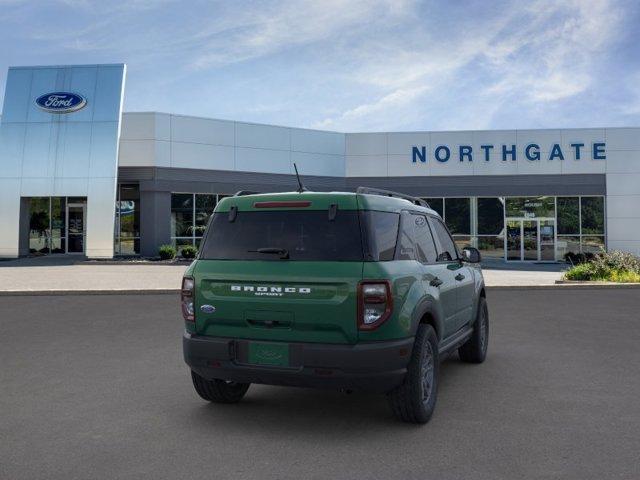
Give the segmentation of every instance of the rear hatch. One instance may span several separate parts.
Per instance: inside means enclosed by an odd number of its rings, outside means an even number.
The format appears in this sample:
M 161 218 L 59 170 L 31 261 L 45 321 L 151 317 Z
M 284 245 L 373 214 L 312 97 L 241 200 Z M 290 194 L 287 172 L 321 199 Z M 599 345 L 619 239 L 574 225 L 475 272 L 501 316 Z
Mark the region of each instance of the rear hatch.
M 274 196 L 229 197 L 222 202 L 215 211 L 202 244 L 200 257 L 193 272 L 196 285 L 196 329 L 199 334 L 244 339 L 295 342 L 350 343 L 357 342 L 357 284 L 361 280 L 364 257 L 359 215 L 355 195 L 285 194 Z

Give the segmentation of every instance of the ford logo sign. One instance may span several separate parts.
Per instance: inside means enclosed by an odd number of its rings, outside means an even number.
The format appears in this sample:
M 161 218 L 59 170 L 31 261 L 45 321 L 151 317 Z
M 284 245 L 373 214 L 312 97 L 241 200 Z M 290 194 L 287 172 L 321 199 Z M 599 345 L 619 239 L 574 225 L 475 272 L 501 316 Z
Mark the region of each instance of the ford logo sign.
M 200 308 L 203 313 L 213 313 L 217 310 L 216 309 L 214 306 L 207 304 L 203 305 Z
M 82 95 L 66 92 L 54 92 L 42 95 L 35 100 L 36 105 L 41 109 L 49 113 L 60 114 L 71 113 L 79 110 L 85 107 L 87 103 L 86 99 Z

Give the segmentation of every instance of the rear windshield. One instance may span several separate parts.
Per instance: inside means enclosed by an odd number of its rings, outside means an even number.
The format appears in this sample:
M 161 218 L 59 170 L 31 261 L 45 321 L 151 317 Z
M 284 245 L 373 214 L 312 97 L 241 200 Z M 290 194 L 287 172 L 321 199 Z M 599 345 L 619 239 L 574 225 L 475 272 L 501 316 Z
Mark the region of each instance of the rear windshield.
M 280 260 L 284 258 L 288 260 L 313 261 L 393 261 L 396 244 L 399 219 L 399 214 L 387 212 L 369 211 L 364 212 L 339 210 L 333 220 L 329 220 L 328 211 L 288 211 L 239 212 L 233 222 L 229 222 L 229 214 L 225 212 L 215 213 L 212 219 L 201 250 L 200 258 L 205 259 L 230 260 Z
M 233 222 L 229 222 L 229 216 L 227 212 L 214 213 L 200 256 L 203 259 L 238 260 L 281 260 L 283 250 L 287 255 L 289 260 L 312 261 L 362 261 L 364 257 L 358 211 L 338 211 L 333 221 L 329 220 L 328 211 L 289 211 L 239 212 Z M 274 253 L 264 252 L 264 249 L 281 250 Z M 263 248 L 263 254 L 257 251 Z

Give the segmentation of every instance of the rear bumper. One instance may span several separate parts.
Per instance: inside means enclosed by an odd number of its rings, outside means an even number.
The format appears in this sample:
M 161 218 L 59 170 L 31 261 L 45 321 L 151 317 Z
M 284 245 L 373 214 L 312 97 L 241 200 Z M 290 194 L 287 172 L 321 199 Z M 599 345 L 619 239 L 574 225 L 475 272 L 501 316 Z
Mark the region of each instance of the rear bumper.
M 245 383 L 357 390 L 379 392 L 386 392 L 401 384 L 405 375 L 413 344 L 413 338 L 391 341 L 363 343 L 354 345 L 345 345 L 306 343 L 290 343 L 289 357 L 291 366 L 286 368 L 279 367 L 248 365 L 246 361 L 249 341 L 217 337 L 200 336 L 185 332 L 183 338 L 184 359 L 191 369 L 206 379 L 221 379 Z

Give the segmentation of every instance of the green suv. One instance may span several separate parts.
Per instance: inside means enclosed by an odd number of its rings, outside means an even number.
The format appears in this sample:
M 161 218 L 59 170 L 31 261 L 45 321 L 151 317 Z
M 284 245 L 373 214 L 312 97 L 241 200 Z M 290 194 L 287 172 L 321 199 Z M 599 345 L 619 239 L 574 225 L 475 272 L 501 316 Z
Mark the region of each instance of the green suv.
M 442 219 L 424 201 L 397 193 L 360 187 L 356 193 L 320 193 L 303 191 L 290 193 L 256 194 L 241 192 L 220 202 L 211 217 L 198 256 L 185 273 L 180 300 L 186 327 L 183 339 L 184 359 L 190 368 L 195 391 L 207 401 L 222 403 L 239 402 L 252 383 L 371 391 L 385 393 L 396 416 L 405 422 L 424 423 L 430 419 L 436 403 L 440 360 L 456 350 L 464 362 L 479 363 L 485 359 L 488 340 L 488 312 L 478 250 L 468 247 L 459 252 Z

